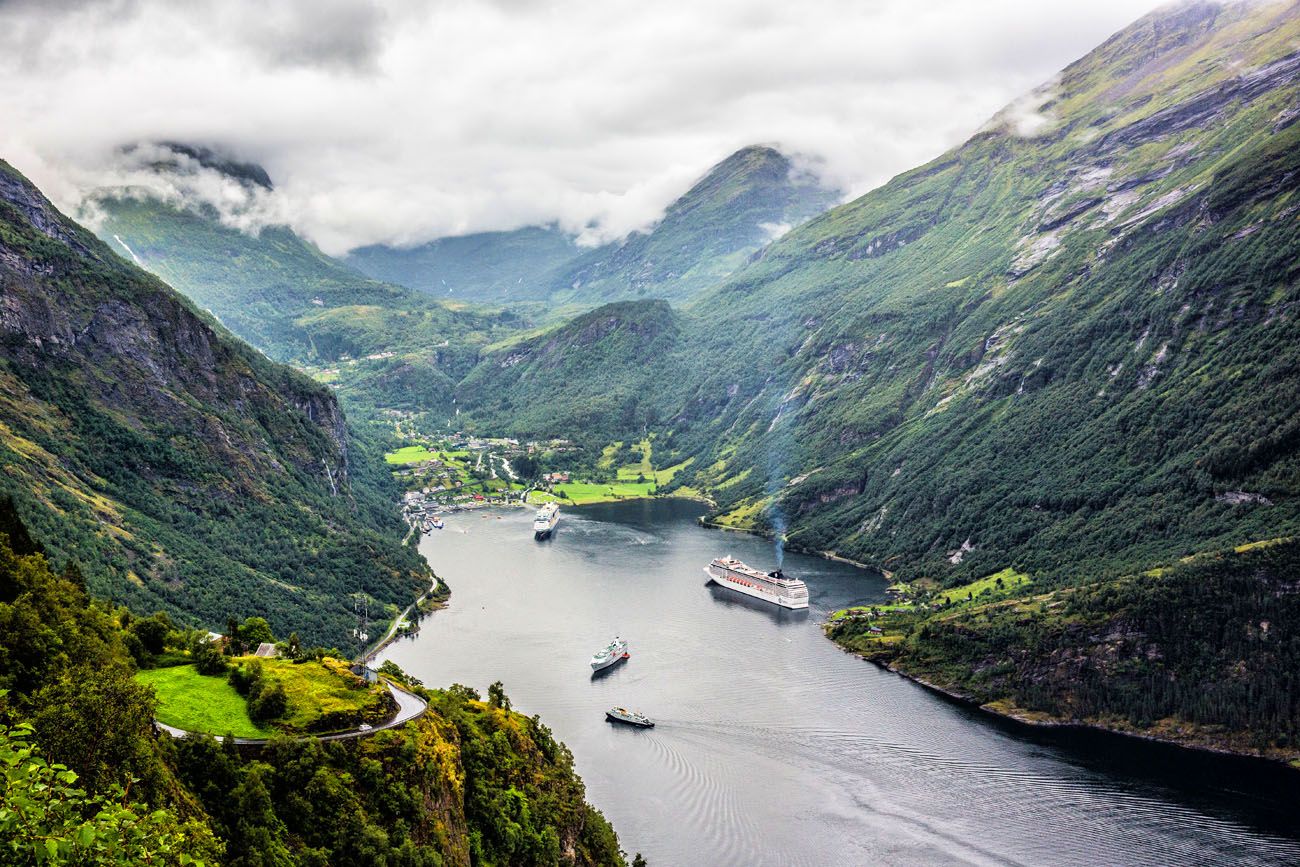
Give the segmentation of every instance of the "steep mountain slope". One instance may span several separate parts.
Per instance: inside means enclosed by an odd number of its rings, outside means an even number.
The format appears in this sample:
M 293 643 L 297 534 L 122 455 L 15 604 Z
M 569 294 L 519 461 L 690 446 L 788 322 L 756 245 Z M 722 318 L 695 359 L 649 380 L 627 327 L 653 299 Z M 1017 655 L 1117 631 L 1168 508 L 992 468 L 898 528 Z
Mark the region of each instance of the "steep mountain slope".
M 538 275 L 547 275 L 582 253 L 572 239 L 555 228 L 533 226 L 505 232 L 489 232 L 442 238 L 411 248 L 400 248 L 384 245 L 365 246 L 352 251 L 345 259 L 346 263 L 372 278 L 416 289 L 437 296 L 490 304 L 544 299 L 548 288 Z
M 471 348 L 515 327 L 514 317 L 431 300 L 427 295 L 400 286 L 374 281 L 325 254 L 285 226 L 268 226 L 255 233 L 224 224 L 211 206 L 169 203 L 143 190 L 103 190 L 95 201 L 99 237 L 125 257 L 159 276 L 220 319 L 231 330 L 276 360 L 328 364 L 347 356 L 426 351 L 445 344 Z M 199 163 L 252 190 L 270 183 L 261 167 L 209 160 Z M 180 169 L 166 163 L 155 166 L 158 172 L 182 171 L 193 165 L 182 160 Z
M 1065 70 L 1051 86 L 1010 108 L 959 148 L 791 232 L 732 278 L 685 309 L 668 369 L 690 374 L 644 377 L 644 355 L 568 371 L 567 390 L 598 394 L 617 383 L 658 408 L 668 437 L 656 449 L 668 461 L 698 458 L 676 482 L 712 492 L 729 521 L 762 530 L 788 529 L 791 543 L 956 583 L 1014 564 L 1053 575 L 1104 574 L 1275 535 L 1300 521 L 1293 407 L 1297 392 L 1296 267 L 1300 125 L 1296 121 L 1300 11 L 1290 4 L 1184 5 L 1144 18 Z M 544 406 L 550 382 L 526 356 L 513 367 L 498 358 L 493 391 L 508 391 L 512 407 Z
M 406 251 L 381 245 L 359 248 L 346 261 L 370 276 L 433 293 L 489 303 L 543 301 L 589 306 L 621 299 L 664 298 L 679 302 L 720 281 L 741 266 L 748 257 L 792 226 L 832 207 L 840 195 L 797 171 L 786 156 L 770 147 L 752 146 L 736 152 L 717 165 L 670 206 L 661 221 L 650 230 L 584 252 L 555 228 L 532 227 L 513 231 L 444 238 Z
M 673 301 L 687 300 L 737 270 L 748 257 L 782 232 L 835 204 L 840 193 L 822 187 L 814 178 L 799 174 L 786 156 L 769 147 L 751 146 L 736 152 L 717 165 L 669 208 L 660 222 L 648 233 L 635 233 L 619 243 L 608 244 L 589 251 L 562 268 L 549 280 L 552 298 L 586 304 L 630 298 L 663 298 Z
M 457 404 L 485 430 L 509 430 L 525 437 L 571 437 L 599 447 L 621 432 L 645 429 L 659 424 L 661 381 L 688 378 L 692 375 L 676 352 L 683 334 L 682 317 L 663 300 L 618 302 L 597 308 L 545 333 L 491 351 L 457 387 Z
M 847 646 L 1007 713 L 1016 710 L 1228 749 L 1291 757 L 1300 714 L 1286 623 L 1294 621 L 1300 508 L 1300 59 L 1300 3 L 1185 4 L 1160 11 L 1126 28 L 951 152 L 791 232 L 745 268 L 680 312 L 673 359 L 653 358 L 669 375 L 643 376 L 644 357 L 569 371 L 574 394 L 630 386 L 662 413 L 655 460 L 665 467 L 694 458 L 671 482 L 708 493 L 718 502 L 715 519 L 879 566 L 912 583 L 915 608 L 836 623 L 831 634 Z M 998 574 L 1009 567 L 1030 580 L 984 599 L 937 605 L 938 591 Z M 540 363 L 500 370 L 515 406 L 544 405 Z M 634 417 L 610 435 L 640 433 Z M 1252 543 L 1283 538 L 1263 554 Z
M 428 583 L 428 570 L 415 552 L 402 546 L 384 471 L 350 434 L 337 402 L 327 389 L 267 359 L 226 333 L 160 281 L 124 261 L 89 233 L 66 218 L 8 164 L 0 165 L 0 490 L 11 493 L 55 561 L 77 560 L 95 592 L 146 610 L 160 608 L 207 626 L 224 625 L 227 616 L 264 615 L 283 635 L 294 629 L 307 641 L 346 644 L 352 619 L 348 593 L 366 592 L 381 604 L 405 603 Z
M 1068 69 L 1036 99 L 1040 128 L 1028 135 L 1024 106 L 1015 106 L 965 145 L 790 234 L 755 264 L 699 303 L 729 340 L 695 345 L 717 347 L 708 379 L 678 408 L 697 428 L 694 447 L 725 460 L 727 476 L 754 465 L 768 470 L 720 493 L 723 509 L 756 512 L 755 527 L 790 521 L 792 543 L 952 581 L 1015 564 L 1060 575 L 1096 572 L 1165 560 L 1209 546 L 1224 547 L 1294 526 L 1299 514 L 1293 405 L 1297 392 L 1297 223 L 1299 11 L 1290 4 L 1178 6 L 1138 22 Z

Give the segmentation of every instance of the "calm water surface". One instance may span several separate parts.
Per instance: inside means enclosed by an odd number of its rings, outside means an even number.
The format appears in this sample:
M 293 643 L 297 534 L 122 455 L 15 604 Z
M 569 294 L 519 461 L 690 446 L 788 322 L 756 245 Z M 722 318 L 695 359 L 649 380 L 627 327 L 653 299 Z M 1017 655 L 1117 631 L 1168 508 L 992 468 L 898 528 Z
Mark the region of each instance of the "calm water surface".
M 533 541 L 530 511 L 452 514 L 445 529 L 424 538 L 421 550 L 453 589 L 451 607 L 425 620 L 419 636 L 396 643 L 384 654 L 432 686 L 461 682 L 481 689 L 500 678 L 518 711 L 537 713 L 573 751 L 591 801 L 611 820 L 628 852 L 642 851 L 654 867 L 674 865 L 1045 864 L 1300 864 L 1300 788 L 1289 773 L 1109 737 L 1034 732 L 990 719 L 845 653 L 823 637 L 819 624 L 834 608 L 884 599 L 884 578 L 840 564 L 792 554 L 785 569 L 809 582 L 812 610 L 788 613 L 706 584 L 702 569 L 712 557 L 729 552 L 758 567 L 771 566 L 770 542 L 697 527 L 695 504 L 667 499 L 566 509 L 553 540 Z M 630 641 L 632 659 L 593 678 L 586 661 L 616 633 Z M 605 723 L 603 711 L 616 703 L 639 709 L 659 722 L 654 730 L 637 730 Z

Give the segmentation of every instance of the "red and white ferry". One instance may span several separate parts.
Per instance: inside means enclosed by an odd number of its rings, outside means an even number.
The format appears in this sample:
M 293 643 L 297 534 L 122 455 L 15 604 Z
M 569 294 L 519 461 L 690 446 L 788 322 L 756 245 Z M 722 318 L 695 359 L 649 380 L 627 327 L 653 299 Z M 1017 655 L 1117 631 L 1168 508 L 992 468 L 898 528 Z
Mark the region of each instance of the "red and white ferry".
M 807 586 L 802 580 L 785 576 L 779 568 L 769 573 L 763 573 L 730 556 L 725 556 L 713 560 L 704 570 L 716 584 L 728 589 L 790 609 L 807 609 L 809 604 Z

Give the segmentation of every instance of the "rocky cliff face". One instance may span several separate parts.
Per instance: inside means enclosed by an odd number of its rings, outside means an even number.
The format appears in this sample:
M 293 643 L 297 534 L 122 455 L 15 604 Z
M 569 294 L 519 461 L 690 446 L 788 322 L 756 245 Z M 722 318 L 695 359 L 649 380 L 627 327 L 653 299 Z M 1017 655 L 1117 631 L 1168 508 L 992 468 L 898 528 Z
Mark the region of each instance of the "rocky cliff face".
M 272 537 L 303 534 L 289 546 L 373 545 L 378 561 L 363 570 L 358 587 L 395 600 L 419 584 L 419 565 L 401 552 L 384 554 L 383 517 L 372 511 L 358 517 L 357 493 L 352 486 L 350 437 L 338 402 L 328 390 L 296 372 L 269 362 L 156 279 L 120 259 L 90 234 L 60 214 L 22 176 L 0 163 L 0 446 L 5 472 L 0 482 L 28 503 L 40 502 L 72 517 L 76 533 L 51 533 L 46 543 L 56 554 L 81 560 L 98 590 L 221 624 L 228 608 L 280 610 L 285 620 L 276 631 L 302 628 L 308 612 L 321 607 L 313 579 L 344 580 L 328 563 L 302 563 L 300 555 L 271 553 Z M 249 589 L 249 598 L 220 598 L 222 581 Z M 240 532 L 247 521 L 258 524 L 253 536 Z M 164 543 L 174 533 L 184 539 L 173 547 Z

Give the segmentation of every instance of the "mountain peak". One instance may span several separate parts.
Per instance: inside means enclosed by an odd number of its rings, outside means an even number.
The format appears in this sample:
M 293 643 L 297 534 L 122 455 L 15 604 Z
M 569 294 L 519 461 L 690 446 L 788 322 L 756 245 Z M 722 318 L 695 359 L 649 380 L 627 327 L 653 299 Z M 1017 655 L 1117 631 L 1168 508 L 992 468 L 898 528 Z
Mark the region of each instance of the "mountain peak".
M 172 141 L 161 141 L 152 143 L 132 145 L 122 149 L 129 156 L 138 155 L 146 159 L 148 166 L 158 172 L 193 173 L 196 167 L 215 171 L 246 186 L 255 186 L 269 191 L 273 189 L 273 183 L 267 171 L 259 164 L 242 161 L 217 148 Z

